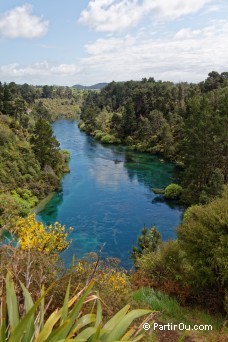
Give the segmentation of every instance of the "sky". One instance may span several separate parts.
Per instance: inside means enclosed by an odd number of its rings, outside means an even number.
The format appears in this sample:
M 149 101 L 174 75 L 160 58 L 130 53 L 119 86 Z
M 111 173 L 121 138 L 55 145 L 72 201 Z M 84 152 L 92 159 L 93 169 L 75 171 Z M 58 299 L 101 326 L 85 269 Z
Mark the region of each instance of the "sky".
M 198 82 L 204 80 L 210 71 L 214 70 L 219 72 L 228 71 L 228 0 L 50 0 L 0 0 L 0 82 L 8 82 L 25 83 L 37 85 L 58 85 L 71 86 L 75 84 L 90 85 L 101 82 L 136 80 L 153 77 L 157 80 L 179 82 Z

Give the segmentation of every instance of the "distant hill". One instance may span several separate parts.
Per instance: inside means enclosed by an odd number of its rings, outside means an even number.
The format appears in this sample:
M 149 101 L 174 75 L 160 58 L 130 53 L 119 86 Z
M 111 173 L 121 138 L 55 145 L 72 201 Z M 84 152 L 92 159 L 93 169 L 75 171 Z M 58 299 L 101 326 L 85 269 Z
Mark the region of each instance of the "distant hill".
M 106 82 L 102 83 L 98 83 L 94 85 L 89 86 L 85 86 L 78 84 L 72 86 L 72 88 L 80 89 L 81 90 L 85 89 L 86 91 L 86 89 L 89 90 L 95 90 L 104 88 L 108 83 L 104 83 Z

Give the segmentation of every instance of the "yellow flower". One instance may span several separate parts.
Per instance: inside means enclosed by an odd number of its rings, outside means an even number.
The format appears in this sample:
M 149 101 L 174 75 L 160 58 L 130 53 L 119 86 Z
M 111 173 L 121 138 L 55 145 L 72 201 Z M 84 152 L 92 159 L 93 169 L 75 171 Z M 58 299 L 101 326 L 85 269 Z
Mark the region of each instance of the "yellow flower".
M 16 224 L 16 228 L 15 232 L 18 238 L 20 244 L 20 248 L 24 250 L 32 249 L 36 249 L 40 251 L 44 251 L 50 253 L 61 251 L 67 248 L 70 242 L 67 240 L 68 232 L 66 232 L 66 228 L 57 222 L 53 225 L 46 227 L 40 222 L 36 222 L 34 214 L 30 214 L 27 218 L 19 218 Z

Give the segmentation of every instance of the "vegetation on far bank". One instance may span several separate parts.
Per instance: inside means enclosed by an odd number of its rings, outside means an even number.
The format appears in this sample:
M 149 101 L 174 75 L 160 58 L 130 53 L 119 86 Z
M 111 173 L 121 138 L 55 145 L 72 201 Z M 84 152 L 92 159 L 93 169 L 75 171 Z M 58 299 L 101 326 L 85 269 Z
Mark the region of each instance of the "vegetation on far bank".
M 69 171 L 68 165 L 69 157 L 69 152 L 60 150 L 58 141 L 54 138 L 50 123 L 60 117 L 69 118 L 75 118 L 80 110 L 83 96 L 83 92 L 73 90 L 68 87 L 59 87 L 49 86 L 37 87 L 26 84 L 22 85 L 17 85 L 13 82 L 6 84 L 0 84 L 0 226 L 9 225 L 11 221 L 19 215 L 25 217 L 38 202 L 52 192 L 58 189 L 62 175 Z
M 220 195 L 222 185 L 228 180 L 227 155 L 227 149 L 228 139 L 227 135 L 228 123 L 228 72 L 218 73 L 212 70 L 206 80 L 196 84 L 181 83 L 177 84 L 170 82 L 155 81 L 154 78 L 145 79 L 141 81 L 113 82 L 109 84 L 98 93 L 90 92 L 86 97 L 82 107 L 80 128 L 105 143 L 123 143 L 134 149 L 155 154 L 160 154 L 176 163 L 181 170 L 180 181 L 183 188 L 182 200 L 188 204 L 201 202 L 206 203 L 215 196 Z
M 47 337 L 50 342 L 83 337 L 85 341 L 119 341 L 125 334 L 125 340 L 133 341 L 143 332 L 141 322 L 135 323 L 138 329 L 127 330 L 133 319 L 150 312 L 146 311 L 129 312 L 128 302 L 134 309 L 139 307 L 152 311 L 151 322 L 182 322 L 188 324 L 212 324 L 213 332 L 177 332 L 176 339 L 199 338 L 209 341 L 224 339 L 227 333 L 225 322 L 228 309 L 228 278 L 227 231 L 228 227 L 227 146 L 228 74 L 211 72 L 206 80 L 197 84 L 174 84 L 167 82 L 156 81 L 152 78 L 138 82 L 111 83 L 99 92 L 79 92 L 66 87 L 17 85 L 13 82 L 0 86 L 0 279 L 1 285 L 0 340 L 13 342 L 16 336 L 28 341 L 40 341 Z M 157 227 L 144 227 L 132 252 L 135 269 L 128 273 L 119 267 L 118 259 L 102 260 L 100 255 L 90 254 L 82 260 L 72 260 L 71 269 L 65 268 L 59 253 L 67 248 L 70 243 L 68 236 L 71 229 L 56 223 L 47 227 L 36 221 L 31 209 L 50 192 L 58 188 L 62 175 L 69 170 L 67 164 L 70 157 L 68 151 L 61 151 L 49 123 L 60 117 L 75 118 L 82 107 L 80 128 L 106 143 L 124 143 L 137 150 L 162 154 L 180 165 L 180 184 L 170 184 L 164 189 L 153 189 L 170 200 L 181 200 L 190 205 L 184 215 L 183 220 L 177 231 L 177 241 L 162 242 Z M 144 341 L 160 340 L 159 334 L 147 334 Z

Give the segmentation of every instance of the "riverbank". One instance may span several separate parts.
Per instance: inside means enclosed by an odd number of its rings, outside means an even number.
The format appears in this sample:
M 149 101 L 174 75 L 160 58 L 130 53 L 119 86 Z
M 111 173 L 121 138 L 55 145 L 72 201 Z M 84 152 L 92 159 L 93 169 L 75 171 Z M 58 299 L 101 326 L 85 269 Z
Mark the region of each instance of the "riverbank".
M 85 133 L 79 130 L 77 122 L 72 120 L 59 120 L 54 123 L 52 127 L 62 149 L 67 149 L 71 153 L 70 168 L 71 172 L 64 177 L 61 184 L 61 190 L 50 200 L 42 211 L 37 215 L 37 219 L 46 224 L 60 222 L 68 227 L 76 228 L 70 235 L 73 243 L 62 254 L 65 263 L 70 264 L 74 253 L 78 259 L 91 252 L 98 252 L 104 242 L 105 244 L 102 257 L 113 257 L 122 260 L 125 268 L 130 269 L 132 265 L 129 254 L 139 235 L 144 225 L 148 227 L 155 224 L 161 233 L 163 241 L 176 238 L 175 227 L 180 224 L 183 211 L 182 207 L 166 201 L 157 201 L 157 196 L 150 189 L 155 188 L 164 188 L 175 180 L 174 167 L 172 163 L 161 162 L 159 157 L 150 154 L 133 151 L 117 145 L 104 145 Z
M 93 132 L 89 131 L 86 127 L 85 122 L 76 120 L 78 123 L 79 130 L 87 134 L 95 139 L 101 143 L 108 146 L 111 145 L 118 146 L 122 146 L 131 151 L 139 152 L 143 153 L 147 153 L 153 156 L 159 157 L 161 162 L 168 162 L 172 163 L 178 168 L 183 168 L 183 162 L 180 161 L 177 157 L 172 155 L 168 156 L 164 154 L 161 150 L 157 149 L 154 147 L 148 146 L 148 142 L 144 142 L 135 140 L 131 137 L 130 136 L 126 139 L 124 141 L 118 138 L 111 134 L 109 134 L 100 130 L 97 130 Z
M 36 214 L 36 215 L 42 211 L 50 200 L 56 195 L 56 192 L 52 192 L 49 194 L 43 199 L 32 209 L 32 213 Z
M 57 193 L 57 191 L 52 191 L 44 198 L 32 209 L 32 213 L 38 214 L 40 212 L 44 209 L 47 204 Z M 63 178 L 66 174 L 70 172 L 69 164 L 70 158 L 70 152 L 67 150 L 62 150 L 64 149 L 60 150 L 64 160 L 64 166 L 63 173 L 61 177 L 60 182 L 61 182 Z

